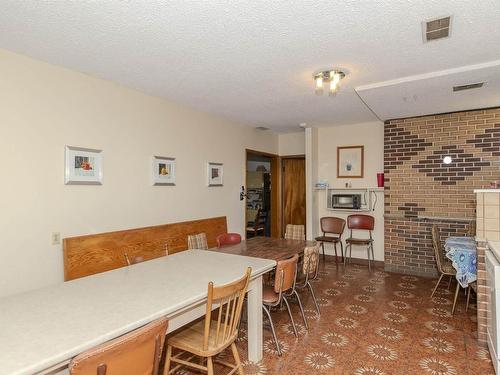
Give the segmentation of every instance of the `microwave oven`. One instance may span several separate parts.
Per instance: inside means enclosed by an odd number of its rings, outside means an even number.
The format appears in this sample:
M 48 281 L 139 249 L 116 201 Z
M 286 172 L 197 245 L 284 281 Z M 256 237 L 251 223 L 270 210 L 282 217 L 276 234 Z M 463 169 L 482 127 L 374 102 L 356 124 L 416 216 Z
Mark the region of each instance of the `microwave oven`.
M 331 198 L 331 208 L 336 209 L 361 209 L 362 203 L 362 195 L 360 194 L 333 193 L 332 193 Z

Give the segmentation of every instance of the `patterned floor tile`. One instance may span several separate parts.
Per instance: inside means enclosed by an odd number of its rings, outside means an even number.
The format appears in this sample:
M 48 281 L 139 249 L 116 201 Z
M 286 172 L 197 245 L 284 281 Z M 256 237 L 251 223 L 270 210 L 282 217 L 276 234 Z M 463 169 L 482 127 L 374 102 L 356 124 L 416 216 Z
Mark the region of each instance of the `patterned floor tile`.
M 291 303 L 292 312 L 300 338 L 295 338 L 287 311 L 278 309 L 272 313 L 277 335 L 284 355 L 278 356 L 270 330 L 264 329 L 264 360 L 259 363 L 247 362 L 246 330 L 236 344 L 244 365 L 245 374 L 295 374 L 404 375 L 408 374 L 437 375 L 494 375 L 494 370 L 487 350 L 477 345 L 477 323 L 474 306 L 465 313 L 465 296 L 460 293 L 455 314 L 450 314 L 455 285 L 454 280 L 449 290 L 448 283 L 443 282 L 431 300 L 430 296 L 436 281 L 420 277 L 390 273 L 380 269 L 369 272 L 367 267 L 351 264 L 345 268 L 327 258 L 326 264 L 321 262 L 320 280 L 312 284 L 320 306 L 319 315 L 309 293 L 305 290 L 300 293 L 309 327 L 305 328 L 297 302 Z M 216 374 L 228 373 L 225 368 L 216 365 Z M 226 361 L 232 361 L 231 352 L 223 354 Z M 184 369 L 179 374 L 200 374 Z

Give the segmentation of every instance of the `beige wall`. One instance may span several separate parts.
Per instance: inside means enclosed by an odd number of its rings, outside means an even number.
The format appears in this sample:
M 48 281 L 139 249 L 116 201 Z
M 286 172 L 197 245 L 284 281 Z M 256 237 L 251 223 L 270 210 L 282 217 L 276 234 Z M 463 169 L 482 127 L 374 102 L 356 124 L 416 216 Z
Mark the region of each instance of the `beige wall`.
M 0 278 L 0 296 L 6 295 L 63 281 L 62 246 L 51 246 L 51 232 L 59 232 L 64 237 L 221 215 L 227 215 L 229 230 L 242 233 L 244 226 L 244 202 L 239 202 L 239 188 L 244 184 L 245 148 L 278 153 L 278 136 L 271 132 L 261 132 L 105 81 L 8 52 L 0 49 L 0 72 L 2 89 L 0 95 L 0 157 L 3 177 L 0 186 L 0 204 L 1 250 L 3 267 Z M 104 149 L 104 186 L 64 186 L 64 145 Z M 151 155 L 177 157 L 177 187 L 156 187 L 151 185 Z M 210 188 L 206 186 L 206 161 L 224 162 L 224 188 Z
M 293 133 L 279 134 L 279 156 L 301 155 L 305 155 L 305 131 L 300 131 L 302 132 Z
M 318 151 L 317 174 L 317 180 L 329 182 L 330 187 L 339 188 L 344 187 L 345 182 L 351 183 L 353 188 L 377 187 L 376 173 L 383 172 L 384 164 L 383 154 L 384 144 L 384 131 L 382 122 L 372 122 L 350 125 L 338 126 L 318 129 L 317 144 Z M 364 178 L 344 179 L 337 179 L 337 146 L 364 145 Z M 375 242 L 374 246 L 375 260 L 384 260 L 384 224 L 383 220 L 384 202 L 383 191 L 376 192 L 377 198 L 376 211 L 367 214 L 373 215 L 376 221 L 374 234 Z M 349 213 L 327 210 L 326 191 L 316 191 L 314 200 L 317 205 L 318 218 L 325 216 L 336 216 L 346 218 Z M 354 247 L 353 252 L 353 257 L 366 259 L 366 250 Z M 326 249 L 332 255 L 333 249 Z M 344 237 L 347 235 L 347 228 Z

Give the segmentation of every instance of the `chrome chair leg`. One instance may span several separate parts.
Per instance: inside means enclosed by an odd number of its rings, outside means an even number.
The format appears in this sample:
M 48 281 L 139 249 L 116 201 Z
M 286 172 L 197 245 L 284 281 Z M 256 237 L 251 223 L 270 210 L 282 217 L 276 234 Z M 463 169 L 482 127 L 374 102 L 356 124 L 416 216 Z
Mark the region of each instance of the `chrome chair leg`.
M 308 331 L 309 328 L 308 325 L 303 308 L 303 306 L 300 299 L 299 295 L 295 289 L 293 292 L 295 295 L 297 299 L 298 303 L 301 313 L 304 323 L 305 327 Z
M 441 274 L 438 281 L 437 282 L 433 291 L 431 295 L 431 298 L 433 298 L 433 296 L 435 293 L 444 275 L 445 274 Z
M 453 277 L 451 274 L 449 279 L 448 286 L 448 291 L 450 289 L 451 283 L 453 279 Z
M 369 271 L 371 271 L 371 267 L 370 254 L 370 248 L 368 245 L 367 249 L 367 253 L 368 265 Z
M 269 320 L 273 337 L 277 350 L 278 355 L 281 356 L 282 354 L 281 350 L 276 334 L 273 322 L 271 316 L 270 312 L 267 308 L 267 307 L 263 305 L 263 309 L 267 316 Z
M 468 286 L 467 291 L 467 295 L 466 310 L 465 310 L 467 313 L 469 304 L 471 291 L 471 286 Z
M 337 246 L 337 244 L 335 241 L 334 243 L 335 259 L 335 263 L 338 263 Z
M 344 260 L 344 251 L 342 242 L 340 239 L 339 243 L 340 241 L 341 253 L 341 262 L 345 261 Z
M 373 265 L 375 266 L 374 252 L 373 243 L 373 241 L 370 245 L 372 256 Z
M 320 315 L 320 309 L 315 296 L 312 286 L 310 282 L 308 282 L 307 285 L 310 292 L 312 296 L 312 298 L 315 304 L 318 315 Z
M 321 242 L 322 251 L 323 263 L 325 263 L 325 255 L 324 242 Z
M 294 330 L 294 334 L 298 339 L 298 333 L 296 327 L 291 311 L 289 304 L 285 296 L 283 296 L 283 299 L 286 305 L 288 312 L 292 324 L 293 332 Z
M 454 302 L 452 308 L 451 314 L 453 315 L 455 310 L 457 300 L 460 287 L 460 283 L 457 282 L 456 292 L 455 293 Z

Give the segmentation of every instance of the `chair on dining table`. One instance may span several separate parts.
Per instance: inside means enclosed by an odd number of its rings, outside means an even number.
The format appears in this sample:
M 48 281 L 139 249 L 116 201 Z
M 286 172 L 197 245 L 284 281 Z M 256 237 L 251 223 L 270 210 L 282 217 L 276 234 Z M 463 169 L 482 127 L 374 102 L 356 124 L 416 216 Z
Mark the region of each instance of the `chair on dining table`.
M 206 250 L 208 249 L 208 245 L 207 238 L 205 233 L 198 233 L 200 234 L 188 235 L 188 249 L 199 249 Z
M 322 236 L 316 237 L 315 240 L 321 243 L 322 250 L 323 254 L 323 261 L 325 261 L 325 254 L 324 243 L 333 243 L 335 252 L 336 262 L 337 260 L 337 243 L 340 243 L 341 252 L 342 260 L 344 259 L 344 255 L 343 246 L 341 239 L 345 226 L 345 220 L 340 218 L 334 217 L 322 217 L 320 220 L 320 225 L 322 233 Z
M 320 314 L 320 309 L 312 286 L 311 281 L 317 279 L 318 275 L 319 267 L 319 245 L 317 244 L 314 246 L 304 248 L 304 256 L 302 266 L 301 274 L 298 276 L 296 288 L 300 289 L 304 289 L 308 288 L 310 292 L 317 311 L 318 315 Z
M 277 350 L 278 355 L 281 356 L 282 352 L 277 338 L 271 314 L 271 308 L 279 306 L 284 302 L 289 315 L 293 331 L 295 336 L 298 337 L 297 331 L 290 307 L 289 302 L 287 298 L 292 291 L 295 290 L 295 285 L 298 259 L 298 254 L 288 259 L 279 261 L 277 263 L 273 285 L 263 284 L 263 310 L 268 318 L 270 324 L 273 337 Z
M 144 258 L 141 256 L 134 256 L 131 258 L 130 259 L 128 253 L 124 253 L 124 256 L 128 266 L 135 264 L 140 263 L 144 261 Z
M 304 241 L 305 239 L 305 229 L 304 225 L 301 225 L 287 224 L 284 238 L 287 239 L 296 240 L 300 240 Z
M 237 336 L 244 298 L 248 287 L 252 268 L 247 268 L 246 274 L 236 282 L 220 286 L 214 286 L 211 281 L 208 285 L 208 296 L 206 308 L 205 319 L 183 328 L 168 339 L 164 375 L 175 373 L 183 365 L 199 370 L 207 371 L 209 375 L 214 375 L 213 363 L 216 362 L 231 368 L 230 375 L 238 371 L 240 375 L 244 375 L 238 352 L 235 343 Z M 214 357 L 223 351 L 230 346 L 236 365 L 223 361 L 214 361 Z M 195 357 L 206 358 L 206 366 L 199 362 L 195 363 L 190 361 Z M 173 349 L 178 349 L 180 352 L 173 355 Z M 170 369 L 172 362 L 177 365 L 172 369 Z
M 69 367 L 69 371 L 70 375 L 129 375 L 146 374 L 157 375 L 159 371 L 160 361 L 162 354 L 164 341 L 168 324 L 166 319 L 162 318 L 136 330 L 81 353 L 71 360 Z
M 226 233 L 219 235 L 216 239 L 217 243 L 217 247 L 220 248 L 224 246 L 230 245 L 237 244 L 241 243 L 241 235 L 237 233 Z

